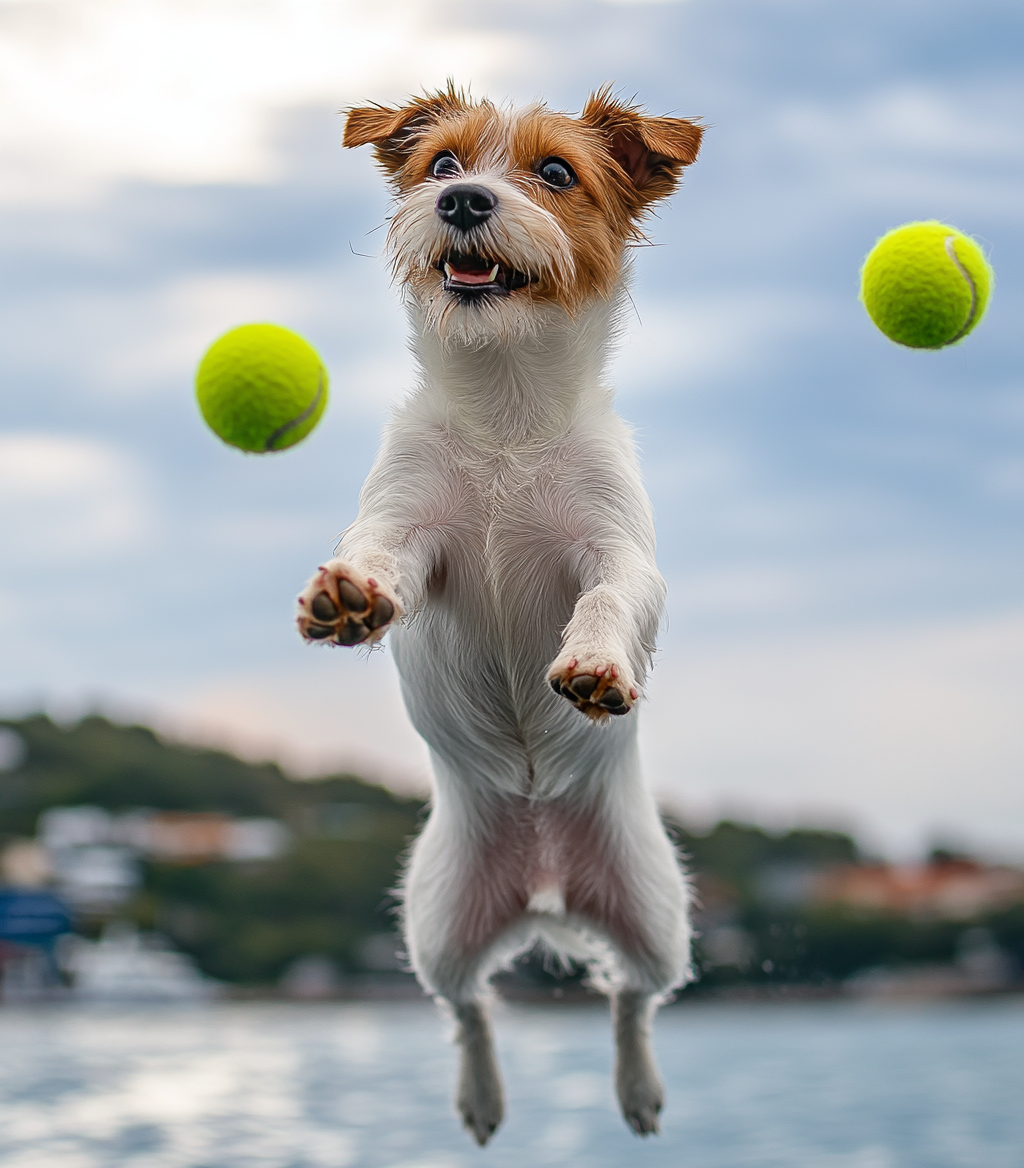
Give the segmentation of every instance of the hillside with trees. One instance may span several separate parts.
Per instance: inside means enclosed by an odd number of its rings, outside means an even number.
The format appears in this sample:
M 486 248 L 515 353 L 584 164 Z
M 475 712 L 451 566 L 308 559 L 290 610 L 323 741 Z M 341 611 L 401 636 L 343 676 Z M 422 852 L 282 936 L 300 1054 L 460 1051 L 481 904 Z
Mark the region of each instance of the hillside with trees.
M 119 725 L 95 715 L 68 726 L 37 715 L 0 723 L 16 747 L 0 775 L 0 848 L 35 836 L 41 814 L 55 807 L 95 807 L 117 815 L 138 810 L 268 818 L 286 825 L 289 846 L 271 859 L 182 861 L 149 856 L 141 860 L 141 884 L 115 914 L 168 937 L 213 977 L 238 984 L 273 985 L 298 957 L 321 954 L 348 974 L 384 969 L 394 951 L 394 889 L 405 853 L 425 814 L 425 805 L 343 773 L 310 780 L 293 780 L 272 763 L 250 763 L 221 751 L 165 740 L 147 727 Z M 863 855 L 850 835 L 804 828 L 774 833 L 753 825 L 724 821 L 702 832 L 670 817 L 667 824 L 687 862 L 696 889 L 696 967 L 701 979 L 688 993 L 745 985 L 832 984 L 873 966 L 908 967 L 956 962 L 979 937 L 1017 972 L 1024 966 L 1024 898 L 980 901 L 967 909 L 866 901 L 842 891 L 858 873 L 891 883 L 899 874 Z M 1000 874 L 966 857 L 937 852 L 922 872 L 963 885 Z M 552 976 L 537 959 L 523 962 L 519 979 L 548 985 Z M 77 922 L 82 933 L 96 934 L 106 921 L 103 914 L 82 913 Z

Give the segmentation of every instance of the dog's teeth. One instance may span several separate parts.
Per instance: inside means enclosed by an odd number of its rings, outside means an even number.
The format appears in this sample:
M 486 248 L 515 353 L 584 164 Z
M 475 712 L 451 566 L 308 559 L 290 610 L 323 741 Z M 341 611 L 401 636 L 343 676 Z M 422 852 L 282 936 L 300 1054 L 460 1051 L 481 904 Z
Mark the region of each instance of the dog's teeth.
M 490 273 L 489 278 L 490 282 L 496 282 L 500 268 L 500 264 L 495 264 Z
M 450 279 L 452 278 L 452 270 L 450 265 L 447 261 L 444 264 L 444 271 L 447 278 Z

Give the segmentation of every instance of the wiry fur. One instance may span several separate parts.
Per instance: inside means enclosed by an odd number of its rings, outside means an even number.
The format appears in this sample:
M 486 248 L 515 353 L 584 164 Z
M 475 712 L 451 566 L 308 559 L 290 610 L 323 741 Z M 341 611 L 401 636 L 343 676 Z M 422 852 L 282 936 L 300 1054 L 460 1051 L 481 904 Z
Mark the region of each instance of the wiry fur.
M 372 143 L 398 197 L 389 237 L 396 274 L 406 288 L 420 383 L 390 425 L 337 558 L 318 571 L 300 599 L 299 627 L 307 637 L 351 644 L 390 636 L 410 717 L 430 747 L 435 779 L 432 813 L 412 852 L 404 883 L 404 925 L 411 962 L 425 988 L 451 1005 L 464 1058 L 457 1102 L 468 1129 L 484 1144 L 500 1121 L 504 1104 L 485 1007 L 490 974 L 539 940 L 559 955 L 588 964 L 593 983 L 614 997 L 617 1052 L 616 1083 L 625 1118 L 640 1135 L 655 1131 L 663 1094 L 648 1042 L 654 1007 L 687 977 L 689 940 L 686 885 L 639 769 L 634 706 L 649 670 L 665 593 L 655 562 L 653 522 L 630 435 L 615 413 L 604 372 L 627 273 L 625 255 L 648 205 L 673 190 L 683 166 L 695 159 L 701 130 L 683 119 L 651 118 L 599 91 L 576 120 L 538 106 L 510 112 L 449 89 L 397 109 L 370 107 L 349 112 L 345 145 Z M 458 295 L 443 281 L 438 264 L 454 249 L 528 273 L 532 282 L 506 294 Z M 435 210 L 440 194 L 466 180 L 484 187 L 496 198 L 495 213 L 478 226 L 457 230 Z M 579 181 L 571 189 L 553 190 L 537 175 L 538 164 L 553 155 L 570 163 Z M 462 166 L 458 177 L 434 178 L 428 169 L 439 151 L 450 151 Z

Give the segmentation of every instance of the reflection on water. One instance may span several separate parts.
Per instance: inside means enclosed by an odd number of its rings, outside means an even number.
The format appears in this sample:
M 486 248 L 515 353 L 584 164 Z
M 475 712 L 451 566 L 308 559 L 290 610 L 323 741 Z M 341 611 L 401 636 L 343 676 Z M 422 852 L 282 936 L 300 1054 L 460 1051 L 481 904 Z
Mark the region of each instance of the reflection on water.
M 497 1018 L 499 1045 L 508 1083 L 509 1117 L 490 1148 L 477 1151 L 459 1129 L 451 1105 L 455 1061 L 443 1021 L 425 1004 L 210 1004 L 164 1007 L 7 1006 L 0 1011 L 0 1163 L 5 1168 L 414 1168 L 524 1168 L 534 1165 L 753 1168 L 1019 1168 L 1024 1161 L 1024 1002 L 1008 1000 L 952 1005 L 881 1007 L 841 1003 L 767 1006 L 693 1006 L 669 1008 L 658 1018 L 657 1041 L 669 1093 L 662 1138 L 640 1142 L 624 1127 L 614 1108 L 610 1078 L 610 1033 L 604 1011 L 589 1007 L 502 1007 Z

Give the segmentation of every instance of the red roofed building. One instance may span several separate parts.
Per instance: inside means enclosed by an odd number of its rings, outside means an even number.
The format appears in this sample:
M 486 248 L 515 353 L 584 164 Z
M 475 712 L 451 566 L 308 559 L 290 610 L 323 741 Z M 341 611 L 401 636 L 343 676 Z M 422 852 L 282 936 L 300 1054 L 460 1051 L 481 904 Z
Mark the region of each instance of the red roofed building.
M 835 868 L 817 875 L 811 899 L 818 904 L 841 904 L 868 911 L 947 919 L 969 919 L 1019 903 L 1024 903 L 1024 871 L 1008 866 L 990 866 L 968 859 L 946 858 L 921 865 L 852 865 Z

